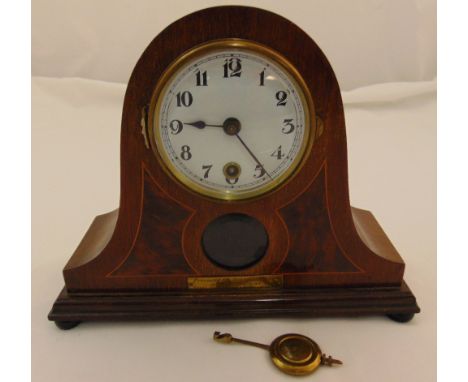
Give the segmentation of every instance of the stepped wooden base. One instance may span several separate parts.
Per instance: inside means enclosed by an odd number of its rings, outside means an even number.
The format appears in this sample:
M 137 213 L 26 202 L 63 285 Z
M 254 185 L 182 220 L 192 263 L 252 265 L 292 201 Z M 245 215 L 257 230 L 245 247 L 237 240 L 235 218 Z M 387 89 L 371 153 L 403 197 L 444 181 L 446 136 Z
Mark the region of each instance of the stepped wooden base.
M 387 287 L 299 289 L 275 289 L 256 291 L 236 290 L 208 291 L 204 290 L 190 291 L 167 291 L 156 293 L 107 293 L 68 294 L 65 287 L 58 297 L 48 317 L 63 329 L 68 329 L 83 321 L 151 320 L 218 318 L 250 318 L 279 316 L 286 317 L 309 317 L 375 315 L 387 315 L 396 321 L 403 322 L 409 321 L 415 313 L 420 311 L 414 296 L 404 281 L 401 287 Z

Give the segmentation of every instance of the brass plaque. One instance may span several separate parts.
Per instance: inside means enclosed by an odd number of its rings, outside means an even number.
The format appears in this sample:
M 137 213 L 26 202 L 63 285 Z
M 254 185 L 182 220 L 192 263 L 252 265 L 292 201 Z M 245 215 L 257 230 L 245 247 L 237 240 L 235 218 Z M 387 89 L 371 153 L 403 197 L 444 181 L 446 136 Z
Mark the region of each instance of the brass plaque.
M 259 276 L 231 276 L 209 277 L 187 277 L 188 289 L 219 289 L 242 288 L 279 288 L 283 286 L 283 275 L 261 275 Z

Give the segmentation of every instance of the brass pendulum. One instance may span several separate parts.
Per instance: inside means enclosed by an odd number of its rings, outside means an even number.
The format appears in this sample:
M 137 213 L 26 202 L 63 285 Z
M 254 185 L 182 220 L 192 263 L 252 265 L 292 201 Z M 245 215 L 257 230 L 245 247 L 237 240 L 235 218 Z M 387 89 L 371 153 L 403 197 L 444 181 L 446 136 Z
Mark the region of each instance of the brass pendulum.
M 331 366 L 335 364 L 342 365 L 341 361 L 333 358 L 322 353 L 317 343 L 304 335 L 296 334 L 285 334 L 278 337 L 269 345 L 262 344 L 251 341 L 235 338 L 230 333 L 222 333 L 215 331 L 213 337 L 216 342 L 227 343 L 235 342 L 239 343 L 249 345 L 268 350 L 271 358 L 275 366 L 285 373 L 292 375 L 303 375 L 310 374 L 321 365 Z

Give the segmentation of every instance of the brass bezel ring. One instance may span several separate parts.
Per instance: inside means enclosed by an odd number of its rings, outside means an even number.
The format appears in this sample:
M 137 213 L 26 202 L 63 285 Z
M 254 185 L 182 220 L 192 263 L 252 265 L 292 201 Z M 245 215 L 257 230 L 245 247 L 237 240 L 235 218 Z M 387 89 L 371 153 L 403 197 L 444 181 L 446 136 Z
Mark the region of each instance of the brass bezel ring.
M 276 51 L 262 44 L 248 40 L 230 38 L 226 39 L 214 40 L 194 47 L 181 55 L 171 63 L 161 76 L 156 86 L 151 99 L 148 118 L 149 136 L 152 149 L 162 167 L 166 173 L 191 190 L 199 194 L 222 200 L 243 200 L 263 196 L 271 191 L 276 190 L 288 182 L 297 174 L 309 155 L 313 144 L 316 128 L 316 119 L 313 101 L 307 85 L 297 69 L 282 55 Z M 162 102 L 171 78 L 175 75 L 188 63 L 205 54 L 227 49 L 247 50 L 273 61 L 288 74 L 290 81 L 296 86 L 304 108 L 304 138 L 300 149 L 294 160 L 280 176 L 260 187 L 244 191 L 220 190 L 204 187 L 181 172 L 171 161 L 164 148 L 159 132 L 159 118 L 154 115 L 159 116 Z

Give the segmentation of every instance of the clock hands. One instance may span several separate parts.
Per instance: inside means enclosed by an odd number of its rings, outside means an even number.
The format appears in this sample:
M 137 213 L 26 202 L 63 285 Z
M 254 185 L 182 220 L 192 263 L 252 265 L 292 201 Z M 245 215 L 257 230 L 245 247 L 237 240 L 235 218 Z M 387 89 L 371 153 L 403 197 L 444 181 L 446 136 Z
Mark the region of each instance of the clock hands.
M 223 128 L 225 133 L 229 135 L 233 135 L 237 137 L 237 138 L 241 143 L 250 155 L 258 165 L 270 179 L 273 179 L 263 166 L 255 155 L 250 149 L 244 141 L 239 135 L 241 128 L 241 124 L 239 120 L 235 118 L 227 118 L 223 124 Z
M 209 127 L 221 127 L 227 135 L 236 136 L 240 142 L 257 164 L 264 172 L 270 179 L 273 179 L 252 151 L 247 145 L 244 141 L 239 135 L 241 128 L 241 124 L 239 120 L 231 117 L 226 119 L 222 125 L 217 125 L 207 124 L 201 120 L 189 123 L 184 123 L 185 125 L 189 125 L 195 127 L 199 129 L 203 129 L 208 126 Z
M 190 123 L 185 123 L 183 124 L 193 126 L 199 129 L 203 129 L 207 126 L 212 127 L 225 127 L 222 125 L 215 125 L 207 124 L 203 121 L 198 121 Z
M 268 176 L 269 178 L 273 180 L 273 179 L 271 176 L 260 162 L 254 154 L 249 148 L 243 140 L 239 135 L 237 132 L 235 135 L 248 152 L 255 161 L 260 167 Z

